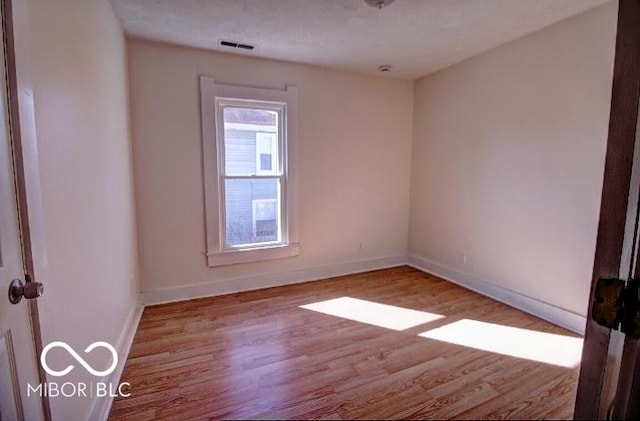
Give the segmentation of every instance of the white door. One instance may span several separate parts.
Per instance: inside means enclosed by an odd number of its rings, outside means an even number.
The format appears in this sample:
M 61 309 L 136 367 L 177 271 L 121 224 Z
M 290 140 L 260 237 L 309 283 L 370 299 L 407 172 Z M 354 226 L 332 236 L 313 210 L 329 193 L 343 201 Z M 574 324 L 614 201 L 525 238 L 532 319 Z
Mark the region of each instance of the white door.
M 9 298 L 10 283 L 15 279 L 24 281 L 24 272 L 14 179 L 12 151 L 8 120 L 7 87 L 5 76 L 6 63 L 4 54 L 0 54 L 0 272 L 0 421 L 23 420 L 43 420 L 43 412 L 41 398 L 35 393 L 29 393 L 28 388 L 29 384 L 35 388 L 39 383 L 37 361 L 34 345 L 28 300 L 23 299 L 17 304 L 10 303 Z M 0 46 L 4 46 L 4 34 L 0 29 Z

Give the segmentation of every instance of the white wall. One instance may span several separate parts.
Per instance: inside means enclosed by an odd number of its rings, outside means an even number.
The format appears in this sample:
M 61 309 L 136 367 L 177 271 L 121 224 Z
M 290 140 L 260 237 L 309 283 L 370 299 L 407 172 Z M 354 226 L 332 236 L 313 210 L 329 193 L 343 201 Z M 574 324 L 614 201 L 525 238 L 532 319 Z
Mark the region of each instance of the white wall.
M 617 5 L 612 2 L 507 44 L 417 81 L 415 87 L 409 252 L 440 271 L 471 280 L 484 287 L 506 289 L 581 315 L 586 315 L 598 220 L 609 113 L 615 37 Z
M 352 263 L 392 256 L 392 260 L 376 261 L 370 265 L 401 261 L 407 245 L 413 88 L 412 82 L 338 72 L 309 66 L 243 57 L 142 41 L 132 40 L 128 43 L 129 56 L 135 177 L 142 285 L 144 292 L 201 284 L 201 289 L 191 290 L 190 295 L 252 288 L 311 277 L 310 269 L 332 267 L 337 270 L 371 267 Z M 201 74 L 213 76 L 217 82 L 283 89 L 288 83 L 298 87 L 299 130 L 298 143 L 299 236 L 301 245 L 301 256 L 281 260 L 210 268 L 206 265 L 202 167 L 202 149 L 198 78 Z M 250 282 L 229 280 L 252 277 Z M 263 274 L 288 273 L 269 278 Z M 161 299 L 175 298 L 181 295 L 169 294 Z
M 94 341 L 101 340 L 117 345 L 123 328 L 136 305 L 138 297 L 137 252 L 129 130 L 125 39 L 107 1 L 45 0 L 28 0 L 31 34 L 31 68 L 34 86 L 36 126 L 39 152 L 48 265 L 40 275 L 40 280 L 45 283 L 45 294 L 39 300 L 43 342 L 66 341 L 79 352 Z M 54 420 L 87 419 L 92 404 L 91 399 L 51 398 Z M 79 367 L 66 376 L 55 381 L 89 382 L 98 380 Z M 65 352 L 50 354 L 58 368 L 74 363 Z M 95 367 L 106 367 L 109 361 L 96 355 Z

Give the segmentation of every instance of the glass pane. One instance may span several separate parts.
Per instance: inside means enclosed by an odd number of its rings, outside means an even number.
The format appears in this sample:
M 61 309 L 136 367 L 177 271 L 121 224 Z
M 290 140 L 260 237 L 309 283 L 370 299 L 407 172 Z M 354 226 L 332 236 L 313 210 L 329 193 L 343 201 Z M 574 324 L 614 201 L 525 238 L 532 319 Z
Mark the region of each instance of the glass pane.
M 234 246 L 250 244 L 255 244 L 280 241 L 280 209 L 279 178 L 265 178 L 261 179 L 225 179 L 225 186 L 226 206 L 225 210 L 226 226 L 226 246 Z
M 277 168 L 278 140 L 277 142 L 278 115 L 277 111 L 263 109 L 235 107 L 228 106 L 223 108 L 224 127 L 225 175 L 276 175 Z
M 273 167 L 273 159 L 272 154 L 268 153 L 268 154 L 261 153 L 260 156 L 260 170 L 263 171 L 272 171 Z

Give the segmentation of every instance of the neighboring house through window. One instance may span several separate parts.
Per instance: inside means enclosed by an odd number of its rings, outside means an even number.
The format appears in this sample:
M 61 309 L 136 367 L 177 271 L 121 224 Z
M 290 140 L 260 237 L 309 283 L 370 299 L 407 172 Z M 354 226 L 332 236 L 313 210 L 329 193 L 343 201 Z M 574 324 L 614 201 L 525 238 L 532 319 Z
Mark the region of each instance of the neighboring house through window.
M 277 133 L 272 133 L 256 132 L 256 174 L 271 174 L 277 165 Z
M 296 88 L 292 87 L 282 90 L 242 87 L 218 84 L 210 77 L 202 76 L 200 80 L 205 171 L 204 176 L 205 185 L 208 264 L 214 266 L 292 256 L 298 253 L 295 217 L 294 149 L 296 121 Z
M 276 241 L 278 237 L 279 206 L 277 199 L 252 199 L 252 206 L 253 234 L 255 241 Z

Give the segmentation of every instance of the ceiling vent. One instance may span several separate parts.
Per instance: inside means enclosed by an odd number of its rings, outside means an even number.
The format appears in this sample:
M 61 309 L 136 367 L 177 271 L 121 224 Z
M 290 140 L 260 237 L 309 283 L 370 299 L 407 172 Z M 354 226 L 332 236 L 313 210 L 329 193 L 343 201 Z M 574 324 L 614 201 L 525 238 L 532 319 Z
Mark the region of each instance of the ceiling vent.
M 364 0 L 366 4 L 370 5 L 369 6 L 381 9 L 391 4 L 394 0 Z
M 230 48 L 247 50 L 251 50 L 255 49 L 255 46 L 253 45 L 246 44 L 229 41 L 223 40 L 219 41 L 219 45 L 225 47 Z

